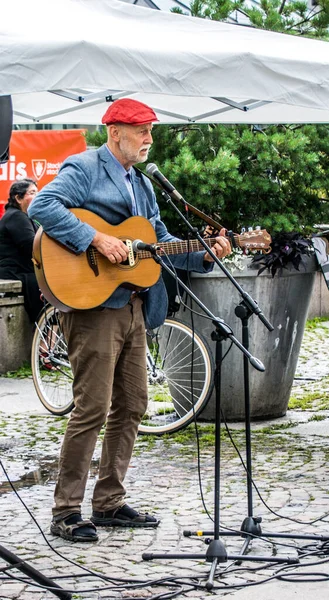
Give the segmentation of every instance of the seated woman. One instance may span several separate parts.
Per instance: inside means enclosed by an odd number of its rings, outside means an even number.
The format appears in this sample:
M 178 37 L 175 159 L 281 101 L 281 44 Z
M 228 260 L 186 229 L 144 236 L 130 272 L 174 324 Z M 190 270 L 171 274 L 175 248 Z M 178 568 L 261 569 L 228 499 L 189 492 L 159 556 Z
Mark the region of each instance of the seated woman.
M 32 248 L 37 226 L 27 215 L 27 208 L 38 191 L 36 183 L 31 179 L 25 178 L 12 184 L 9 191 L 9 196 L 4 215 L 0 220 L 0 279 L 20 280 L 23 285 L 24 305 L 31 322 L 35 322 L 40 311 L 43 307 L 43 303 L 40 298 L 40 292 L 34 272 L 32 260 Z

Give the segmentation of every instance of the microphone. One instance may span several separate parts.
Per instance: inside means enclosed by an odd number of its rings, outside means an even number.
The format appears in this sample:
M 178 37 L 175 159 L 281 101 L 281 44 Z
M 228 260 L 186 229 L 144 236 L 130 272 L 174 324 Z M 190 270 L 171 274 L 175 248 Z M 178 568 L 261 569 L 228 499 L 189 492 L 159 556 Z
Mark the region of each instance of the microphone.
M 142 242 L 140 239 L 137 239 L 132 242 L 132 249 L 134 253 L 144 250 L 149 251 L 153 253 L 155 253 L 158 248 L 158 246 L 154 244 L 150 244 Z
M 153 163 L 149 163 L 146 167 L 146 173 L 154 178 L 162 187 L 172 198 L 180 201 L 184 200 L 182 196 L 168 180 L 158 169 L 157 165 Z
M 265 371 L 265 367 L 261 361 L 257 358 L 253 356 L 250 356 L 249 359 L 251 365 L 259 371 Z

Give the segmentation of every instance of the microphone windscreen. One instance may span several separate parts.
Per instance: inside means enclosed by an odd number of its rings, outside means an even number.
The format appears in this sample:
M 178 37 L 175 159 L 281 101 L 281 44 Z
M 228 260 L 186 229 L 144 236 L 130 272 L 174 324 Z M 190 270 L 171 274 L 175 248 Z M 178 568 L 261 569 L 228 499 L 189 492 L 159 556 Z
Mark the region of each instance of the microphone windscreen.
M 153 163 L 148 163 L 146 167 L 146 171 L 148 175 L 153 175 L 155 171 L 157 171 L 158 170 L 157 165 Z

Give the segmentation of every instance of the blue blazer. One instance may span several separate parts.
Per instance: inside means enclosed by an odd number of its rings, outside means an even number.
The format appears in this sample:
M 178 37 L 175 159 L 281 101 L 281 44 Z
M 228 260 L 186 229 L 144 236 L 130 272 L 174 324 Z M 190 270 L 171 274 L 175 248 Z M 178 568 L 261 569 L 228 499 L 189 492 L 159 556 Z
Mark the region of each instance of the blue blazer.
M 83 208 L 94 212 L 112 225 L 116 225 L 132 216 L 132 203 L 127 187 L 118 176 L 113 158 L 105 145 L 96 150 L 90 150 L 71 156 L 65 160 L 56 178 L 42 189 L 35 197 L 28 210 L 29 216 L 39 222 L 46 233 L 77 253 L 85 252 L 95 235 L 95 230 L 89 224 L 81 222 L 76 216 L 67 210 L 71 208 Z M 141 173 L 132 168 L 132 184 L 136 201 L 137 214 L 146 217 L 154 228 L 159 242 L 171 241 L 178 239 L 170 235 L 160 217 L 159 209 L 151 182 Z M 143 293 L 143 309 L 147 327 L 154 328 L 163 323 L 167 313 L 168 300 L 165 286 L 161 277 L 156 284 Z M 175 267 L 200 272 L 207 272 L 213 268 L 213 264 L 203 262 L 204 252 L 190 253 L 187 261 L 187 254 L 175 255 L 170 258 Z M 127 288 L 119 287 L 103 305 L 112 308 L 119 308 L 128 303 L 131 293 Z

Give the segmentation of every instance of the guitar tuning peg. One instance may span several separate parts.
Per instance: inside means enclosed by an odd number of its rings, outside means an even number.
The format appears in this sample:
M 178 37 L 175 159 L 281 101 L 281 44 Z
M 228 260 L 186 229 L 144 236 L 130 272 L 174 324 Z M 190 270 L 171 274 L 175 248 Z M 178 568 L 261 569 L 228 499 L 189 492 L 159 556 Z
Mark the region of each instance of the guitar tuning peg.
M 252 232 L 253 230 L 253 228 L 252 227 L 248 227 L 248 232 Z
M 258 231 L 262 230 L 261 229 L 261 228 L 258 224 L 258 227 L 257 225 L 255 229 Z
M 241 230 L 241 234 L 245 233 L 246 230 L 245 227 L 242 227 Z

